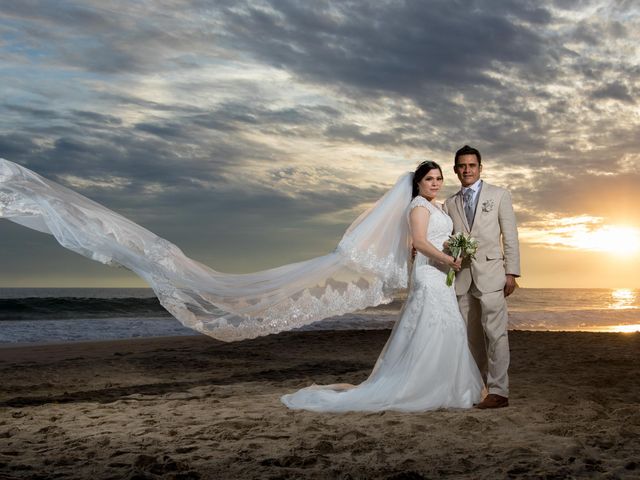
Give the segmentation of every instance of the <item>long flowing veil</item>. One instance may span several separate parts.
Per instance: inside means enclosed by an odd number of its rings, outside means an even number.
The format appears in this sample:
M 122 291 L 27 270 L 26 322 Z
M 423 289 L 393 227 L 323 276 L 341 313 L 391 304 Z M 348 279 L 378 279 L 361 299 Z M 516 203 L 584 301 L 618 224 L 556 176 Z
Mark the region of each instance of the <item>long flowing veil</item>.
M 29 228 L 53 235 L 63 247 L 105 264 L 122 266 L 136 273 L 151 286 L 163 306 L 185 326 L 224 341 L 234 341 L 292 329 L 323 319 L 391 301 L 394 292 L 408 285 L 409 238 L 406 210 L 411 198 L 411 173 L 404 174 L 391 189 L 349 227 L 335 250 L 327 255 L 250 274 L 227 274 L 219 272 L 189 258 L 176 246 L 122 216 L 79 194 L 12 162 L 0 158 L 0 216 Z

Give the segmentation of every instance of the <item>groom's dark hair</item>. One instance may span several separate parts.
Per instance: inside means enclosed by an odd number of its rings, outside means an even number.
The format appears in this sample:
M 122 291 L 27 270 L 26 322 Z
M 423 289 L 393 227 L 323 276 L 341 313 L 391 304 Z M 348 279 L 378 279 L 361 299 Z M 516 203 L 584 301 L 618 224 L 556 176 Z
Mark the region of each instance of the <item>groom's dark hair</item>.
M 481 164 L 481 156 L 480 152 L 476 149 L 467 145 L 464 145 L 463 147 L 458 150 L 455 154 L 454 162 L 454 166 L 457 165 L 458 158 L 463 155 L 475 155 L 478 161 L 478 164 Z

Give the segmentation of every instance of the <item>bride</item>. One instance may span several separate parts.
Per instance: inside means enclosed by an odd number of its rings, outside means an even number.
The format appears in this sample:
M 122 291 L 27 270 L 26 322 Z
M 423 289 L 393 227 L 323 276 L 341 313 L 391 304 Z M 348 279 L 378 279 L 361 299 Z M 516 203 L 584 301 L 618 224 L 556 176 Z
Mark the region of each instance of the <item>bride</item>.
M 452 230 L 452 221 L 434 201 L 443 183 L 442 171 L 435 162 L 426 161 L 419 165 L 412 178 L 412 199 L 408 207 L 412 243 L 416 251 L 408 298 L 387 342 L 368 379 L 357 386 L 342 384 L 323 386 L 314 385 L 282 397 L 282 401 L 288 408 L 321 411 L 376 411 L 383 410 L 420 411 L 451 407 L 469 408 L 480 400 L 483 384 L 480 373 L 467 345 L 466 326 L 458 308 L 454 287 L 445 285 L 448 267 L 459 271 L 461 262 L 442 252 L 440 247 L 444 244 Z
M 0 217 L 53 236 L 62 246 L 94 260 L 110 265 L 128 268 L 147 282 L 165 308 L 185 326 L 223 341 L 235 341 L 302 327 L 319 320 L 392 301 L 396 292 L 408 286 L 411 239 L 416 250 L 409 296 L 400 318 L 369 379 L 357 387 L 346 386 L 310 387 L 282 398 L 289 407 L 322 411 L 377 410 L 389 409 L 415 411 L 447 407 L 469 407 L 479 399 L 482 381 L 467 348 L 465 326 L 458 310 L 453 289 L 445 284 L 446 268 L 460 266 L 439 249 L 452 230 L 451 221 L 435 203 L 435 197 L 442 185 L 442 171 L 434 162 L 423 162 L 415 172 L 404 174 L 391 189 L 349 227 L 334 251 L 321 257 L 250 274 L 223 274 L 187 257 L 177 246 L 99 204 L 8 160 L 0 158 Z M 410 240 L 407 208 L 411 226 Z

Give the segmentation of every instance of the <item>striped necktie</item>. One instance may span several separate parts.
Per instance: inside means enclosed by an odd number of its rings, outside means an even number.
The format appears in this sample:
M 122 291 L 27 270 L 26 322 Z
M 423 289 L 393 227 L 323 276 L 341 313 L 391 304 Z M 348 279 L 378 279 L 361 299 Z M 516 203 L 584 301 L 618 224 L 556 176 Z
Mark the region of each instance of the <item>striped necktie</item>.
M 463 195 L 464 203 L 464 209 L 466 217 L 467 218 L 469 227 L 471 227 L 473 223 L 474 217 L 473 190 L 469 188 L 465 191 Z

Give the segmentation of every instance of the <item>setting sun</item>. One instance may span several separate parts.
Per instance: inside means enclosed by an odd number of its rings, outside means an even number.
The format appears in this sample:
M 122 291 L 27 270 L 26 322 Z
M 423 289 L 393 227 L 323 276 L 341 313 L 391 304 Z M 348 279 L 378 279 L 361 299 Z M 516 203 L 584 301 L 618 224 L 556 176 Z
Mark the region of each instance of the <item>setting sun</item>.
M 640 332 L 640 324 L 633 324 L 631 325 L 620 325 L 612 327 L 608 330 L 609 332 L 616 333 L 633 333 Z

